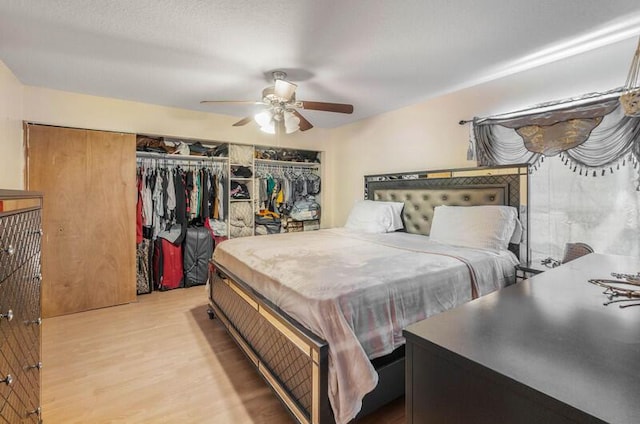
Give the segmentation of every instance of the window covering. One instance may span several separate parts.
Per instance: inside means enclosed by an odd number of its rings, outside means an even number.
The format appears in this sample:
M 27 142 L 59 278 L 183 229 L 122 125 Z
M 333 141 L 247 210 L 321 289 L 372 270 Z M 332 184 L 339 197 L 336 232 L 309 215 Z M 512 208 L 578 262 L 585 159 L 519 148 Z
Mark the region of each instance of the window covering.
M 480 119 L 476 118 L 473 122 L 470 152 L 468 157 L 472 158 L 474 152 L 479 166 L 491 166 L 507 164 L 530 163 L 534 172 L 538 167 L 538 163 L 546 156 L 559 156 L 563 164 L 572 168 L 574 172 L 602 175 L 606 172 L 613 172 L 628 163 L 637 169 L 640 158 L 640 117 L 625 116 L 619 101 L 620 89 L 600 94 L 590 94 L 579 98 L 544 104 L 529 110 Z M 638 174 L 636 189 L 640 191 L 640 174 Z

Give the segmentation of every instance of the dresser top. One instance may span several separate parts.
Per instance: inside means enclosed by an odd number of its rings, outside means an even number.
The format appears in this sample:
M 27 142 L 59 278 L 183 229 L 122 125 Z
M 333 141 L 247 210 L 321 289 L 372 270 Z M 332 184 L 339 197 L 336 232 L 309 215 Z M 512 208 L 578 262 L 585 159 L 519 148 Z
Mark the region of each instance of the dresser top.
M 43 195 L 39 192 L 15 190 L 0 190 L 0 216 L 30 210 L 42 208 L 43 199 Z
M 586 281 L 593 278 L 611 279 L 611 272 L 634 274 L 640 271 L 640 258 L 595 254 L 590 254 L 484 297 L 410 326 L 405 331 L 406 340 L 437 352 L 463 365 L 492 370 L 505 385 L 514 382 L 579 410 L 599 420 L 614 423 L 640 422 L 640 306 L 621 309 L 615 304 L 604 306 L 606 299 L 602 288 L 590 284 Z
M 16 190 L 0 189 L 0 200 L 5 199 L 17 199 L 28 198 L 41 197 L 43 196 L 41 192 L 32 191 Z

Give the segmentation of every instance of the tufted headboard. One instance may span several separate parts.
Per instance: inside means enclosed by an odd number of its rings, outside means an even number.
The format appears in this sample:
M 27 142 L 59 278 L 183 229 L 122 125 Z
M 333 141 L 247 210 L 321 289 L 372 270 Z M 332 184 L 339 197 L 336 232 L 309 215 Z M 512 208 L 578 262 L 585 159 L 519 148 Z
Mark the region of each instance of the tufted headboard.
M 516 165 L 510 166 L 457 169 L 374 175 L 365 176 L 365 199 L 385 201 L 401 201 L 405 204 L 402 215 L 406 232 L 429 235 L 435 206 L 441 205 L 456 206 L 500 205 L 514 206 L 518 211 L 524 234 L 522 242 L 518 245 L 511 245 L 510 249 L 524 262 L 529 258 L 528 231 L 528 165 Z
M 507 198 L 507 186 L 471 186 L 467 187 L 453 187 L 449 188 L 421 189 L 417 188 L 391 189 L 380 188 L 373 191 L 373 200 L 404 202 L 402 216 L 406 231 L 410 233 L 429 235 L 435 207 L 443 205 L 452 206 L 504 205 Z

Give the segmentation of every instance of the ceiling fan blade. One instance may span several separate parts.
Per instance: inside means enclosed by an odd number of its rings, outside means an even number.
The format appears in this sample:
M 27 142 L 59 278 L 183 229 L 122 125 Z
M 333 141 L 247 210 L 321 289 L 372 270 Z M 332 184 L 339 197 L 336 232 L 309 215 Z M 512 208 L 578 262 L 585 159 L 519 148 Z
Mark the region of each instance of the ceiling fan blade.
M 254 119 L 251 117 L 246 117 L 233 124 L 233 126 L 243 126 L 252 121 Z
M 348 104 L 332 103 L 321 102 L 307 101 L 301 101 L 302 108 L 311 110 L 315 110 L 333 112 L 349 114 L 353 113 L 354 108 L 353 105 Z
M 299 125 L 300 131 L 305 131 L 310 129 L 314 126 L 304 117 L 298 112 L 295 110 L 290 110 L 292 111 L 290 112 L 300 119 Z
M 199 102 L 202 104 L 219 104 L 217 103 L 223 104 L 221 103 L 229 104 L 233 104 L 244 105 L 242 104 L 251 105 L 261 105 L 266 103 L 259 101 L 214 101 L 204 100 Z
M 294 96 L 297 85 L 288 81 L 281 79 L 276 79 L 275 82 L 274 94 L 279 97 L 287 101 L 288 101 Z

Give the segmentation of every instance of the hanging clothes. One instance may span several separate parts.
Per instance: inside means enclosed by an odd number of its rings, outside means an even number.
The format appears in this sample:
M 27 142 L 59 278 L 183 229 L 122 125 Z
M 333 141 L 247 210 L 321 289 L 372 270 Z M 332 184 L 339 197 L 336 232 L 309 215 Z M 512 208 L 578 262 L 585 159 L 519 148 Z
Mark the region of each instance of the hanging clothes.
M 176 222 L 183 225 L 186 225 L 187 219 L 186 220 L 187 208 L 187 191 L 186 186 L 185 173 L 181 169 L 177 169 L 173 171 L 173 175 L 175 195 L 176 202 L 175 215 Z
M 258 164 L 256 167 L 258 198 L 258 207 L 260 211 L 268 211 L 288 215 L 296 202 L 301 203 L 306 200 L 311 196 L 315 196 L 319 194 L 321 189 L 320 182 L 319 169 L 315 168 L 305 168 L 283 165 L 268 165 Z
M 176 207 L 176 192 L 175 185 L 174 170 L 169 170 L 167 177 L 168 181 L 167 194 L 167 209 L 170 216 L 174 216 L 175 211 Z
M 143 175 L 143 182 L 144 186 L 142 191 L 143 213 L 143 226 L 146 227 L 151 228 L 153 221 L 153 215 L 152 184 L 152 173 L 150 169 L 148 169 L 140 173 Z
M 136 244 L 140 244 L 143 239 L 143 208 L 142 189 L 143 185 L 141 172 L 137 172 L 137 181 L 136 185 L 137 189 L 136 219 Z
M 156 246 L 156 240 L 160 234 L 172 234 L 171 244 L 181 249 L 185 239 L 190 222 L 216 229 L 220 236 L 226 236 L 227 223 L 212 219 L 213 226 L 209 225 L 210 218 L 217 218 L 222 208 L 223 185 L 226 168 L 223 163 L 202 161 L 197 167 L 192 162 L 164 158 L 160 160 L 138 158 L 137 181 L 138 200 L 136 206 L 136 220 L 137 226 L 136 239 L 139 244 L 137 282 L 139 294 L 145 292 L 145 282 L 149 282 L 149 287 L 153 287 L 152 281 L 156 276 L 157 270 L 148 271 L 148 262 L 146 252 L 151 251 L 150 246 Z M 212 236 L 219 235 L 212 232 Z M 214 208 L 218 209 L 217 214 Z
M 275 165 L 269 164 L 257 163 L 255 174 L 257 178 L 256 186 L 258 210 L 255 217 L 255 235 L 270 234 L 286 231 L 291 219 L 298 221 L 307 221 L 320 219 L 320 206 L 314 197 L 321 192 L 319 168 L 280 164 Z

